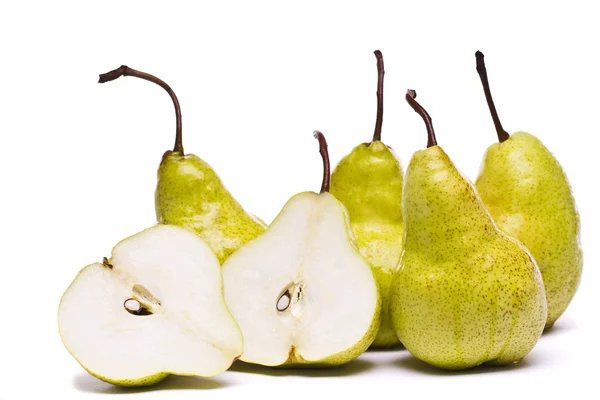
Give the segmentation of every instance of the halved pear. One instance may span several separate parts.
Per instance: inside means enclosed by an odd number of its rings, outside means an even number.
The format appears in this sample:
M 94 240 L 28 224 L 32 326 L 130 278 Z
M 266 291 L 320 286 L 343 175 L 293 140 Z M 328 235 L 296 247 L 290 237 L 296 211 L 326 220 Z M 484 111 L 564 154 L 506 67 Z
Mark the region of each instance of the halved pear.
M 265 233 L 241 248 L 226 261 L 222 268 L 225 285 L 225 299 L 244 336 L 244 348 L 241 361 L 271 366 L 306 364 L 318 366 L 330 366 L 346 363 L 362 354 L 374 340 L 380 321 L 381 301 L 374 276 L 369 265 L 361 256 L 354 242 L 346 209 L 334 196 L 328 193 L 329 167 L 327 160 L 321 194 L 306 192 L 295 195 L 289 200 Z M 328 158 L 323 148 L 326 144 L 320 133 L 321 149 L 324 159 Z
M 66 348 L 87 371 L 101 380 L 120 386 L 141 386 L 155 384 L 170 374 L 183 375 L 213 376 L 225 371 L 242 352 L 243 342 L 240 330 L 224 302 L 222 278 L 218 259 L 207 244 L 195 233 L 175 226 L 157 225 L 122 241 L 114 247 L 111 258 L 83 268 L 63 296 L 58 310 L 58 324 L 61 337 Z

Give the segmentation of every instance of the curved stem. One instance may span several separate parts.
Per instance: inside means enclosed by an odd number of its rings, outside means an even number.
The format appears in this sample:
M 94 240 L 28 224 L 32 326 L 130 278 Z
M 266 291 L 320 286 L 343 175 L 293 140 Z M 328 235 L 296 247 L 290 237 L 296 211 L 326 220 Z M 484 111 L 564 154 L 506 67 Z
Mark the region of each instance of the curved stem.
M 484 54 L 478 50 L 475 54 L 476 58 L 476 68 L 481 80 L 487 102 L 495 127 L 500 144 L 510 137 L 509 133 L 504 130 L 501 123 L 496 109 L 493 100 L 490 89 L 489 84 L 487 73 L 484 60 Z
M 427 147 L 437 146 L 437 143 L 434 130 L 432 123 L 432 119 L 425 109 L 416 101 L 417 94 L 415 90 L 411 90 L 409 89 L 406 94 L 405 98 L 414 111 L 422 117 L 425 123 L 427 128 L 428 138 Z
M 184 152 L 182 141 L 182 121 L 180 104 L 173 90 L 162 80 L 152 75 L 130 68 L 123 64 L 121 67 L 103 74 L 99 74 L 99 83 L 103 83 L 115 80 L 122 76 L 130 76 L 146 80 L 161 86 L 170 96 L 174 105 L 176 116 L 176 137 L 173 151 L 183 154 Z
M 383 116 L 383 93 L 384 73 L 385 75 L 383 57 L 381 51 L 377 50 L 374 53 L 376 57 L 377 61 L 378 78 L 377 89 L 377 110 L 376 123 L 373 137 L 372 141 L 381 141 L 381 135 Z
M 323 174 L 322 185 L 319 193 L 329 192 L 330 186 L 330 162 L 328 153 L 327 144 L 326 140 L 323 134 L 319 131 L 314 131 L 314 136 L 319 142 L 319 151 L 323 160 Z

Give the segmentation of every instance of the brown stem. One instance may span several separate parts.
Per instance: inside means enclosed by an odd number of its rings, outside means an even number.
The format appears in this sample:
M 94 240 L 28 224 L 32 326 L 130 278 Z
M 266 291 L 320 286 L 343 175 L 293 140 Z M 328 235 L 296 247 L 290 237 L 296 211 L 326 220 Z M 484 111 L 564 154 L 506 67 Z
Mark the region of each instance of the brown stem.
M 103 266 L 104 266 L 110 269 L 113 269 L 113 265 L 110 264 L 109 260 L 105 257 L 103 257 L 103 263 L 102 261 Z
M 176 137 L 173 151 L 183 154 L 184 152 L 182 141 L 182 121 L 180 104 L 173 90 L 162 80 L 152 75 L 130 68 L 125 65 L 123 65 L 119 68 L 103 74 L 99 74 L 99 83 L 103 83 L 112 81 L 122 76 L 131 76 L 149 81 L 162 87 L 170 96 L 174 105 L 176 116 Z
M 489 84 L 486 68 L 484 60 L 484 54 L 478 50 L 475 54 L 476 58 L 476 68 L 481 80 L 487 102 L 495 127 L 500 144 L 510 137 L 509 133 L 504 130 L 501 123 L 496 109 L 493 100 L 490 89 Z
M 327 144 L 326 140 L 324 136 L 319 130 L 314 131 L 314 136 L 319 142 L 319 151 L 323 160 L 323 174 L 322 185 L 319 193 L 329 192 L 330 188 L 330 162 L 328 153 Z
M 377 50 L 374 53 L 376 57 L 377 61 L 378 80 L 377 87 L 377 110 L 376 123 L 373 137 L 373 141 L 380 141 L 381 139 L 382 124 L 383 118 L 383 93 L 384 73 L 385 75 L 383 57 L 381 51 Z
M 427 129 L 428 137 L 427 148 L 434 146 L 437 146 L 437 143 L 434 130 L 432 123 L 432 119 L 425 109 L 416 101 L 417 94 L 415 90 L 409 89 L 406 94 L 405 98 L 414 111 L 422 117 L 426 125 Z

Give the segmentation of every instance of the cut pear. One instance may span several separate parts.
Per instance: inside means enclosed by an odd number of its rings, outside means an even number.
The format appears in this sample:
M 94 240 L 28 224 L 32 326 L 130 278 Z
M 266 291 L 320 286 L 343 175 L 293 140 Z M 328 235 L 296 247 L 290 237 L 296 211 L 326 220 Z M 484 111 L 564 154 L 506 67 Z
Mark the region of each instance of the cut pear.
M 242 352 L 243 340 L 238 326 L 232 317 L 224 301 L 222 278 L 218 259 L 205 242 L 196 234 L 179 227 L 164 225 L 157 225 L 120 242 L 113 250 L 111 259 L 84 267 L 64 294 L 59 307 L 58 320 L 61 337 L 66 348 L 89 373 L 105 381 L 122 386 L 136 386 L 154 384 L 170 374 L 185 375 L 213 376 L 225 371 Z
M 244 336 L 244 349 L 241 359 L 246 362 L 273 366 L 293 364 L 338 365 L 354 359 L 367 349 L 374 339 L 379 325 L 381 303 L 373 273 L 356 248 L 344 206 L 329 193 L 304 192 L 291 198 L 264 234 L 247 244 L 231 256 L 222 267 L 225 286 L 225 299 Z

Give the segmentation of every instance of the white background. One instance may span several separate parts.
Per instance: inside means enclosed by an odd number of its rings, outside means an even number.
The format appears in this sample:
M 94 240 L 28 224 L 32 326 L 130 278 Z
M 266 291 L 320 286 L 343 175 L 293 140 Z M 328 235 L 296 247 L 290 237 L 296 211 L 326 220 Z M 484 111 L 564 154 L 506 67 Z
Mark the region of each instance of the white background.
M 594 2 L 498 2 L 498 6 L 452 1 L 436 3 L 411 1 L 401 6 L 369 1 L 359 6 L 345 2 L 322 4 L 305 0 L 294 5 L 260 2 L 216 2 L 211 6 L 180 2 L 3 2 L 0 6 L 0 106 L 1 240 L 0 399 L 39 398 L 87 398 L 102 393 L 125 393 L 142 398 L 215 398 L 259 395 L 263 398 L 340 398 L 353 394 L 393 398 L 535 396 L 539 398 L 597 396 L 598 348 L 598 225 L 599 63 L 597 39 L 600 35 Z M 412 153 L 427 144 L 424 124 L 403 100 L 406 88 L 414 88 L 433 118 L 439 143 L 463 172 L 474 180 L 484 151 L 496 138 L 475 67 L 474 51 L 484 51 L 497 106 L 507 131 L 526 130 L 540 137 L 567 170 L 580 210 L 585 261 L 582 285 L 567 312 L 517 368 L 480 369 L 459 373 L 440 372 L 412 358 L 407 351 L 368 353 L 342 369 L 317 372 L 276 371 L 239 365 L 215 379 L 173 378 L 153 388 L 136 391 L 116 389 L 89 376 L 65 350 L 57 333 L 56 314 L 59 298 L 82 266 L 102 259 L 119 240 L 153 224 L 156 171 L 163 152 L 173 145 L 174 119 L 171 101 L 159 87 L 129 77 L 104 85 L 97 84 L 97 75 L 124 64 L 163 77 L 175 90 L 182 105 L 185 149 L 208 160 L 244 207 L 269 223 L 292 194 L 320 187 L 321 162 L 312 131 L 319 128 L 326 134 L 333 164 L 358 143 L 371 140 L 375 116 L 375 49 L 382 49 L 386 65 L 383 140 L 395 149 L 406 167 Z

